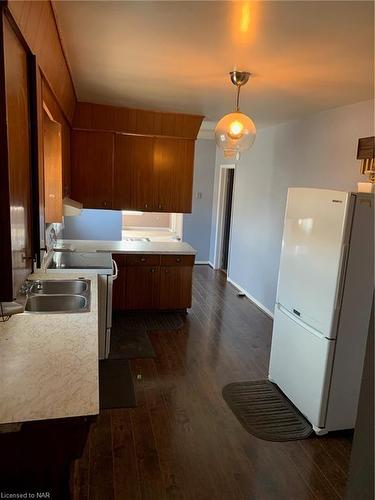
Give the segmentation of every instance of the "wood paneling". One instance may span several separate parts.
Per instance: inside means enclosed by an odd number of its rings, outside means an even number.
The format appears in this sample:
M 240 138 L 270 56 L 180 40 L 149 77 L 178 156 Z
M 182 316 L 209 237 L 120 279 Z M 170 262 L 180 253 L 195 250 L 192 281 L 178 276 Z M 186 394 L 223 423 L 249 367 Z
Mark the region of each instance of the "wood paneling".
M 68 66 L 63 51 L 58 31 L 52 6 L 50 1 L 8 0 L 7 4 L 10 11 L 31 50 L 37 57 L 37 61 L 43 73 L 59 103 L 68 121 L 72 121 L 76 103 L 76 98 L 74 88 Z
M 159 307 L 161 310 L 180 309 L 190 308 L 192 299 L 192 276 L 193 266 L 179 266 L 162 266 L 160 269 L 160 284 Z
M 0 21 L 2 25 L 0 36 L 3 43 L 1 47 L 0 73 L 4 75 L 4 80 L 0 86 L 1 112 L 0 117 L 3 121 L 1 125 L 1 188 L 2 208 L 0 217 L 1 227 L 1 279 L 0 300 L 13 300 L 17 293 L 21 284 L 32 270 L 31 211 L 31 158 L 30 135 L 29 96 L 29 71 L 28 54 L 10 25 L 6 18 L 2 16 Z
M 132 134 L 166 136 L 196 139 L 201 124 L 204 117 L 199 115 L 189 115 L 151 111 L 120 107 L 78 102 L 75 111 L 73 123 L 73 128 L 84 129 L 92 129 L 122 132 Z
M 71 187 L 72 198 L 81 202 L 85 208 L 112 208 L 113 176 L 114 144 L 114 134 L 107 132 L 93 132 L 79 131 L 73 130 L 71 138 L 72 185 Z
M 61 126 L 62 157 L 62 197 L 70 196 L 71 188 L 71 157 L 70 149 L 71 151 L 70 139 L 71 131 L 69 123 L 62 112 L 60 107 L 48 84 L 44 78 L 42 81 L 42 97 L 44 105 L 46 106 L 54 121 L 58 122 Z
M 61 125 L 56 122 L 51 120 L 46 111 L 44 111 L 43 118 L 43 139 L 44 161 L 44 183 L 45 205 L 45 220 L 47 223 L 62 222 L 62 148 Z

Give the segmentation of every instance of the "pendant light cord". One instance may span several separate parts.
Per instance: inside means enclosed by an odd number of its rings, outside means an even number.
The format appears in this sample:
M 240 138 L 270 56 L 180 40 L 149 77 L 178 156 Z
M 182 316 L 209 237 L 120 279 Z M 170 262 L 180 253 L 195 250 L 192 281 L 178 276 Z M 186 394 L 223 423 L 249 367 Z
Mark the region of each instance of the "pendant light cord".
M 239 105 L 240 93 L 241 85 L 237 85 L 237 89 L 236 106 L 236 112 L 239 112 Z

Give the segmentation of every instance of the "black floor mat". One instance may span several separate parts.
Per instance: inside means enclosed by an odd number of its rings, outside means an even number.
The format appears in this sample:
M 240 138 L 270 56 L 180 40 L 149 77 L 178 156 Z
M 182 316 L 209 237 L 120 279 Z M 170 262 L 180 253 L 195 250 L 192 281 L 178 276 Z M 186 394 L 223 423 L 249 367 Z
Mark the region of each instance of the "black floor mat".
M 251 434 L 261 439 L 278 442 L 304 439 L 311 435 L 313 431 L 311 425 L 298 410 L 275 385 L 265 379 L 260 381 L 255 381 L 232 383 L 224 387 L 222 392 L 225 400 L 228 405 L 244 428 Z
M 180 314 L 175 312 L 157 312 L 146 314 L 144 318 L 145 323 L 145 327 L 147 331 L 179 330 L 183 328 L 183 321 Z
M 112 328 L 111 337 L 111 343 L 109 357 L 111 359 L 134 359 L 151 358 L 155 357 L 155 352 L 146 331 L 142 329 L 127 329 L 117 326 Z
M 109 409 L 135 407 L 136 405 L 136 401 L 133 381 L 129 362 L 128 360 L 108 359 L 99 361 L 99 393 L 100 409 Z
M 128 311 L 130 312 L 115 313 L 113 317 L 113 328 L 117 328 L 120 323 L 122 328 L 135 330 L 138 329 L 143 329 L 149 331 L 164 331 L 179 330 L 183 328 L 183 320 L 180 313 L 176 312 L 169 312 L 157 311 L 153 312 L 141 311 Z

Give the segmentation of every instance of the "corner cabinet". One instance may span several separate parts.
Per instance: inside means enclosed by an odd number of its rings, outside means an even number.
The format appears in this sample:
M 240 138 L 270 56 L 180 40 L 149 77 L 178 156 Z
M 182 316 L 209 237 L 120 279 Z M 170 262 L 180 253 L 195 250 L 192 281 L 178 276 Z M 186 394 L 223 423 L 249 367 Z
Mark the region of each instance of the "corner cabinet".
M 113 258 L 117 262 L 119 270 L 119 278 L 114 282 L 113 291 L 113 307 L 114 311 L 125 310 L 184 310 L 191 307 L 192 295 L 192 275 L 195 255 L 133 255 L 113 254 Z
M 112 209 L 112 203 L 114 142 L 115 134 L 110 132 L 86 131 L 79 131 L 73 130 L 71 136 L 71 162 L 72 166 L 71 177 L 71 188 L 72 198 L 83 203 L 84 208 L 105 209 Z

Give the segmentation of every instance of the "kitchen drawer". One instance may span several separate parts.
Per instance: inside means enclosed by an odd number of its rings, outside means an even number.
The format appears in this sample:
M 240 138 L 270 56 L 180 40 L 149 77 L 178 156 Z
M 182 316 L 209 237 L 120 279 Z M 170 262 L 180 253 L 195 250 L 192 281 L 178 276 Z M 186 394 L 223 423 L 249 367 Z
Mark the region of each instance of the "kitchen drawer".
M 164 266 L 193 266 L 194 264 L 195 256 L 193 255 L 162 255 L 161 258 L 161 265 Z
M 119 254 L 113 253 L 112 255 L 112 259 L 116 261 L 117 265 L 120 267 L 124 267 L 126 264 L 126 255 L 124 254 Z
M 130 266 L 159 266 L 160 264 L 160 255 L 146 254 L 135 254 L 131 255 L 127 255 L 127 265 Z

